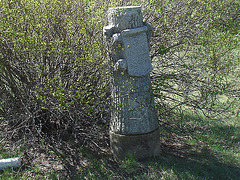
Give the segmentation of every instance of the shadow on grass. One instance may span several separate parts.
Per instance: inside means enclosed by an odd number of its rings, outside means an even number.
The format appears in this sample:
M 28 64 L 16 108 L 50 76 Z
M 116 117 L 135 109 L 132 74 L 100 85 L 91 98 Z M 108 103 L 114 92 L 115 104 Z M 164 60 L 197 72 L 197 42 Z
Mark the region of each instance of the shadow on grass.
M 67 144 L 52 148 L 57 155 L 64 168 L 62 171 L 67 172 L 62 177 L 67 177 L 70 179 L 85 179 L 83 178 L 92 179 L 160 179 L 158 178 L 167 179 L 212 179 L 225 180 L 229 179 L 238 180 L 240 176 L 240 167 L 236 165 L 225 163 L 221 161 L 221 154 L 215 153 L 206 147 L 201 147 L 185 145 L 177 144 L 167 144 L 162 142 L 161 152 L 158 157 L 145 161 L 138 162 L 133 159 L 129 159 L 121 162 L 115 160 L 107 153 L 101 153 L 85 148 L 80 148 L 76 146 L 71 147 Z
M 62 168 L 54 172 L 60 176 L 60 179 L 208 179 L 227 180 L 229 179 L 238 180 L 240 176 L 240 166 L 239 161 L 229 161 L 225 159 L 235 156 L 224 154 L 224 151 L 220 149 L 213 149 L 209 144 L 209 140 L 212 143 L 233 147 L 237 146 L 239 138 L 239 134 L 238 127 L 224 126 L 217 123 L 203 128 L 204 124 L 199 125 L 193 122 L 201 120 L 188 116 L 187 119 L 183 120 L 182 124 L 186 123 L 187 124 L 181 132 L 177 129 L 173 130 L 174 122 L 171 122 L 171 129 L 174 131 L 161 134 L 161 152 L 158 157 L 144 161 L 138 162 L 134 159 L 127 159 L 123 161 L 117 161 L 112 158 L 109 152 L 109 148 L 105 146 L 100 147 L 97 145 L 98 141 L 96 140 L 92 147 L 87 148 L 70 141 L 63 141 L 60 143 L 52 140 L 47 143 L 48 145 L 44 153 L 53 152 L 59 164 L 61 164 Z M 184 137 L 189 134 L 200 137 L 200 140 L 192 145 L 187 144 Z M 235 155 L 238 153 L 234 151 Z M 164 129 L 167 131 L 170 129 Z M 204 133 L 198 133 L 202 131 Z
M 154 164 L 164 175 L 164 171 L 172 173 L 174 178 L 181 179 L 224 179 L 222 180 L 231 179 L 238 180 L 240 177 L 240 159 L 236 159 L 240 154 L 239 148 L 240 136 L 239 126 L 231 124 L 234 120 L 230 120 L 224 124 L 219 121 L 211 121 L 187 114 L 181 121 L 181 128 L 171 128 L 175 131 L 162 133 L 161 147 L 162 151 L 159 157 L 148 162 Z M 175 121 L 167 122 L 173 127 L 179 127 L 179 119 L 176 118 Z M 170 130 L 168 125 L 160 128 Z M 193 140 L 193 145 L 187 144 Z
M 236 165 L 232 164 L 223 163 L 220 158 L 221 158 L 221 154 L 214 153 L 206 147 L 202 147 L 201 149 L 196 150 L 191 147 L 172 145 L 164 145 L 163 150 L 160 155 L 160 156 L 156 158 L 149 162 L 150 165 L 155 164 L 160 171 L 161 169 L 164 171 L 172 170 L 177 178 L 178 179 L 224 179 L 222 180 L 231 179 L 239 179 L 240 175 L 240 167 Z M 190 154 L 185 152 L 190 151 Z
M 215 139 L 217 139 L 218 143 L 222 145 L 222 146 L 231 145 L 231 147 L 238 147 L 239 149 L 240 143 L 240 126 L 226 125 L 215 125 L 212 129 L 212 134 Z

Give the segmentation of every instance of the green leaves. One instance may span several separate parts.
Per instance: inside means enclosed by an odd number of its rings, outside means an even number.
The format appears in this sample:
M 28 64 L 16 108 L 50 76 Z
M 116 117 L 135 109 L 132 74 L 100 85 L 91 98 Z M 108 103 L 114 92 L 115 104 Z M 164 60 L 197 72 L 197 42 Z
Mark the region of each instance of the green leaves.
M 167 116 L 169 112 L 176 110 L 180 111 L 186 108 L 203 111 L 205 113 L 213 115 L 224 113 L 232 110 L 226 108 L 226 105 L 219 103 L 218 98 L 224 94 L 231 97 L 236 96 L 239 88 L 239 81 L 236 77 L 239 73 L 236 69 L 239 65 L 239 59 L 235 54 L 239 48 L 239 21 L 236 15 L 239 8 L 239 2 L 233 1 L 217 1 L 217 0 L 203 1 L 194 0 L 180 1 L 176 0 L 172 1 L 152 1 L 146 6 L 145 13 L 150 23 L 155 27 L 152 40 L 152 47 L 151 51 L 153 59 L 154 71 L 152 75 L 152 81 L 154 92 L 160 107 L 166 107 L 165 111 Z M 237 98 L 230 98 L 232 104 Z M 163 110 L 159 110 L 161 115 Z
M 15 90 L 11 94 L 18 93 L 23 95 L 22 100 L 23 103 L 28 102 L 28 98 L 35 99 L 40 108 L 67 110 L 72 109 L 76 106 L 84 112 L 94 114 L 110 105 L 105 95 L 108 91 L 107 61 L 104 55 L 104 50 L 101 33 L 103 24 L 102 22 L 104 13 L 103 9 L 107 9 L 107 4 L 99 4 L 94 1 L 84 3 L 69 0 L 65 1 L 52 0 L 36 1 L 29 0 L 21 1 L 11 1 L 3 0 L 1 10 L 1 19 L 0 23 L 1 35 L 1 41 L 0 62 L 4 62 L 7 58 L 9 61 L 9 66 L 18 69 L 26 75 L 26 79 L 30 80 L 30 84 L 26 84 L 22 81 L 23 77 L 15 80 L 16 76 L 15 74 L 4 75 L 3 82 L 10 82 L 9 77 L 13 77 L 12 86 L 8 83 L 0 84 L 0 90 L 4 90 L 2 98 L 6 95 L 11 87 Z M 8 108 L 7 101 L 4 99 L 3 109 Z M 4 73 L 0 70 L 1 75 Z M 1 63 L 1 66 L 5 65 Z
M 163 46 L 165 45 L 160 45 L 159 48 L 158 53 L 161 55 L 163 55 L 169 52 L 170 50 L 170 48 L 168 47 Z
M 233 81 L 237 84 L 239 77 L 234 69 L 239 63 L 239 54 L 237 50 L 239 46 L 239 21 L 237 14 L 239 7 L 239 1 L 222 1 L 212 0 L 208 1 L 192 0 L 181 1 L 176 0 L 122 1 L 87 1 L 31 0 L 15 1 L 1 0 L 0 37 L 0 86 L 1 112 L 9 112 L 13 114 L 17 111 L 24 112 L 31 107 L 53 109 L 63 113 L 70 112 L 74 114 L 84 114 L 88 117 L 95 118 L 101 117 L 103 113 L 109 111 L 110 103 L 110 78 L 111 74 L 108 61 L 106 48 L 103 43 L 102 28 L 107 22 L 107 11 L 110 6 L 141 5 L 145 20 L 153 25 L 154 31 L 151 41 L 151 57 L 157 57 L 152 61 L 155 68 L 152 77 L 155 96 L 163 103 L 163 107 L 170 107 L 170 111 L 185 105 L 194 109 L 199 108 L 209 110 L 210 104 L 214 104 L 218 96 L 224 93 L 230 93 L 233 97 Z M 14 104 L 23 104 L 29 104 L 24 107 L 16 108 Z

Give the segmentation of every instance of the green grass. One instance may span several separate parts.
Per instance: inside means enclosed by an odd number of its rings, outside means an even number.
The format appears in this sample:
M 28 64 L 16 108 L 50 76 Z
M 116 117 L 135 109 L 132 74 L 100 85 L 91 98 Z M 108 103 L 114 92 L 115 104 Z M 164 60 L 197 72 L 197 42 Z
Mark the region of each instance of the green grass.
M 238 180 L 240 176 L 240 123 L 239 118 L 235 117 L 219 121 L 215 120 L 209 120 L 202 117 L 192 115 L 186 112 L 183 123 L 186 124 L 185 132 L 178 134 L 174 131 L 170 132 L 161 127 L 161 152 L 158 157 L 150 159 L 147 161 L 138 162 L 133 157 L 122 161 L 116 161 L 107 153 L 100 155 L 85 148 L 75 148 L 76 152 L 75 154 L 70 151 L 66 151 L 62 157 L 58 156 L 58 161 L 66 167 L 71 163 L 76 164 L 70 172 L 72 179 L 172 179 L 191 179 L 195 180 L 212 179 L 224 180 L 229 179 Z M 11 169 L 11 168 L 1 171 L 1 179 L 34 179 L 37 177 L 40 179 L 64 179 L 64 175 L 60 175 L 61 171 L 54 170 L 49 171 L 42 168 L 41 164 L 38 164 L 31 168 Z M 185 137 L 188 133 L 190 125 L 195 128 L 190 137 Z M 71 156 L 76 156 L 78 161 L 74 163 L 74 158 Z M 6 151 L 2 151 L 5 155 L 6 157 Z M 180 122 L 178 122 L 171 121 L 176 124 Z M 52 154 L 57 153 L 53 151 Z

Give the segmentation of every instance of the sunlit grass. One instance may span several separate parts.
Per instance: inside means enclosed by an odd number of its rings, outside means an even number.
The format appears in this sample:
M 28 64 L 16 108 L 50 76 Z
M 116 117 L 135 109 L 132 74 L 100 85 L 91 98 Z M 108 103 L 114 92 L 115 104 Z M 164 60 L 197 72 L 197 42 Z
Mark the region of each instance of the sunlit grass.
M 159 156 L 148 160 L 139 162 L 134 159 L 134 157 L 120 161 L 114 160 L 110 155 L 98 156 L 84 148 L 83 147 L 80 154 L 78 154 L 81 163 L 77 168 L 73 179 L 125 179 L 190 179 L 196 180 L 211 179 L 238 179 L 240 172 L 240 124 L 239 119 L 235 117 L 223 120 L 210 120 L 203 116 L 198 116 L 186 112 L 186 114 L 181 115 L 183 121 L 179 123 L 177 118 L 171 121 L 172 124 L 182 124 L 182 129 L 185 133 L 170 132 L 162 127 L 161 128 L 161 152 Z M 36 166 L 31 169 L 27 169 L 19 171 L 18 169 L 8 169 L 1 171 L 2 179 L 22 179 L 26 178 L 30 179 L 34 179 L 34 177 L 28 174 L 35 174 L 38 178 L 55 179 L 58 177 L 58 171 L 53 171 L 45 173 L 37 164 Z M 190 130 L 192 136 L 186 136 Z M 6 158 L 6 151 L 2 151 L 2 152 Z M 191 131 L 191 127 L 196 130 Z M 66 153 L 66 159 L 68 156 Z

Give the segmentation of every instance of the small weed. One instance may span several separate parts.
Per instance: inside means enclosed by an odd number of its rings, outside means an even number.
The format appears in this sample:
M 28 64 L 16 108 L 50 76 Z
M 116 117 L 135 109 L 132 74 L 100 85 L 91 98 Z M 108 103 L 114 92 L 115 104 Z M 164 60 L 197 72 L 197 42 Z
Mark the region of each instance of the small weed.
M 138 165 L 135 157 L 133 156 L 135 155 L 132 155 L 128 158 L 124 159 L 124 161 L 122 163 L 122 167 L 126 169 L 126 171 L 131 173 L 135 171 L 136 171 L 137 167 L 137 165 Z
M 50 172 L 52 173 L 47 173 L 47 179 L 53 180 L 57 180 L 58 179 L 57 176 L 56 172 Z

